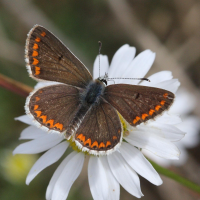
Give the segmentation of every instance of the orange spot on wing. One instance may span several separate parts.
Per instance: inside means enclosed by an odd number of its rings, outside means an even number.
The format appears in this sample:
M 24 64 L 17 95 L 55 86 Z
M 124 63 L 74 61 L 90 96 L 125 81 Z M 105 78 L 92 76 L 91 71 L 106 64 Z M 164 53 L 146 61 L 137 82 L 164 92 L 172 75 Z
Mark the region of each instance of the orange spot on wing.
M 167 98 L 168 97 L 168 93 L 166 93 L 162 95 L 164 96 L 162 97 Z
M 39 97 L 35 97 L 36 102 L 40 100 L 40 98 Z
M 37 67 L 36 65 L 35 70 L 35 75 L 39 75 L 40 73 L 40 67 Z
M 41 35 L 42 36 L 44 37 L 45 35 L 46 37 L 46 33 L 44 32 L 42 32 Z
M 91 148 L 96 147 L 98 147 L 98 142 L 96 140 L 91 146 Z
M 46 124 L 50 124 L 50 128 L 54 128 L 53 127 L 54 120 L 52 118 L 50 121 L 49 119 L 46 123 Z
M 164 105 L 166 101 L 163 100 L 159 103 L 162 105 Z
M 111 146 L 111 142 L 109 141 L 107 141 L 106 146 L 107 147 Z
M 100 148 L 104 148 L 105 146 L 105 145 L 102 141 L 99 146 L 99 150 Z
M 43 119 L 43 123 L 46 123 L 47 116 L 45 115 L 43 115 L 39 118 Z
M 113 136 L 113 140 L 116 140 L 118 138 L 115 136 Z
M 38 52 L 37 51 L 33 51 L 32 56 L 34 57 L 38 56 Z
M 53 126 L 61 130 L 62 132 L 63 128 L 63 124 L 59 123 L 57 123 Z
M 139 115 L 138 117 L 137 115 L 136 117 L 133 121 L 134 124 L 136 124 L 140 119 Z
M 35 65 L 37 65 L 39 62 L 40 61 L 35 58 L 32 59 L 34 60 L 32 64 Z
M 158 111 L 161 107 L 162 106 L 158 105 L 156 107 L 155 105 L 155 110 L 157 110 Z
M 149 114 L 149 115 L 153 115 L 153 114 L 155 111 L 156 110 L 150 109 Z
M 37 110 L 39 106 L 40 105 L 35 105 L 34 108 L 34 110 Z
M 38 49 L 38 44 L 34 43 L 33 48 L 33 49 L 37 50 L 35 49 Z
M 142 115 L 142 119 L 145 120 L 145 118 L 149 115 L 145 113 L 143 114 Z
M 42 112 L 40 111 L 36 111 L 35 112 L 37 115 L 38 118 L 40 116 Z
M 36 42 L 40 42 L 41 40 L 38 36 L 35 40 Z
M 80 134 L 80 136 L 79 134 L 77 138 L 80 139 L 84 144 L 85 140 L 85 136 L 82 134 Z
M 84 142 L 85 147 L 87 144 L 87 146 L 91 146 L 91 139 L 90 138 L 88 139 Z

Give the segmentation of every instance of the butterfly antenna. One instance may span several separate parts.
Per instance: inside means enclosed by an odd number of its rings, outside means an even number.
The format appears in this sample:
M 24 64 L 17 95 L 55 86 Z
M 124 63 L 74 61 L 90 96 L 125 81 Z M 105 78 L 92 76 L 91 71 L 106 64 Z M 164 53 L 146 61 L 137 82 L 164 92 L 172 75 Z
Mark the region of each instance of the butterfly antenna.
M 149 82 L 151 81 L 147 78 L 108 78 L 111 79 L 131 79 L 135 80 L 133 79 L 138 80 L 144 80 Z
M 102 42 L 100 41 L 98 41 L 99 47 L 99 78 L 100 76 L 100 50 L 101 52 Z

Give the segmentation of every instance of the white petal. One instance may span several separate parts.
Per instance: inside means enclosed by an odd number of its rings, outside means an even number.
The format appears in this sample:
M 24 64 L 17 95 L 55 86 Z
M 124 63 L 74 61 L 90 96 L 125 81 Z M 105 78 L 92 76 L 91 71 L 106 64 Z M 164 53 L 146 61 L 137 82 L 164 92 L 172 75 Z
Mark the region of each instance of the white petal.
M 157 122 L 153 122 L 145 126 L 146 125 L 140 126 L 140 128 L 139 129 L 143 131 L 144 131 L 155 134 L 160 137 L 162 137 L 171 141 L 178 141 L 182 139 L 185 135 L 185 132 L 182 131 L 173 125 L 167 124 L 163 124 L 159 123 L 156 121 Z
M 179 147 L 180 146 L 178 145 L 176 146 L 178 146 L 180 150 L 181 154 L 179 160 L 171 160 L 171 164 L 176 166 L 180 166 L 186 163 L 187 160 L 189 155 L 188 154 L 187 150 L 183 147 L 184 148 Z
M 161 82 L 157 84 L 152 84 L 152 87 L 160 88 L 173 92 L 171 93 L 176 93 L 177 90 L 180 85 L 180 81 L 179 83 L 178 79 L 171 79 L 173 80 L 169 80 Z
M 131 168 L 125 161 L 119 152 L 115 152 L 108 156 L 107 155 L 109 165 L 113 174 L 117 180 L 122 186 L 128 192 L 133 195 L 139 198 L 143 195 L 140 188 L 140 183 L 138 175 L 136 174 L 134 170 L 131 169 Z
M 100 55 L 100 76 L 99 75 L 99 56 L 97 56 L 94 62 L 93 73 L 93 79 L 97 79 L 98 77 L 104 76 L 107 71 L 108 73 L 109 64 L 108 57 L 105 55 Z
M 162 71 L 158 72 L 148 77 L 148 78 L 150 81 L 151 82 L 145 81 L 143 81 L 139 84 L 145 86 L 149 86 L 154 85 L 167 80 L 171 80 L 173 78 L 172 73 L 171 71 Z
M 99 158 L 95 156 L 91 156 L 89 161 L 88 168 L 88 174 L 89 184 L 92 195 L 94 199 L 95 200 L 104 200 L 108 199 L 108 192 L 107 187 L 108 189 L 108 184 L 107 180 L 106 173 L 101 162 Z M 105 184 L 102 184 L 103 183 Z
M 131 63 L 128 67 L 128 69 L 120 76 L 123 78 L 143 78 L 149 70 L 151 67 L 154 61 L 155 57 L 155 53 L 149 50 L 145 50 L 137 56 L 136 57 Z M 120 79 L 120 83 L 133 84 L 137 85 L 140 81 L 141 80 L 127 79 Z
M 69 143 L 65 141 L 52 148 L 42 155 L 36 162 L 31 169 L 26 179 L 26 184 L 29 185 L 29 184 L 35 177 L 38 174 L 44 169 L 54 163 L 59 160 L 62 155 L 63 155 L 67 148 L 69 144 Z
M 59 177 L 57 181 L 53 190 L 52 196 L 52 200 L 66 200 L 67 197 L 70 189 L 72 185 L 79 175 L 82 169 L 84 161 L 84 154 L 82 153 L 71 152 L 75 154 L 74 155 L 69 161 L 66 165 Z
M 178 159 L 180 152 L 176 146 L 171 142 L 168 140 L 157 135 L 156 134 L 145 131 L 139 130 L 134 130 L 136 131 L 131 131 L 129 135 L 125 138 L 126 140 L 127 141 L 134 146 L 146 149 L 150 151 L 158 156 L 169 159 Z
M 152 183 L 156 185 L 161 185 L 162 183 L 162 181 L 160 177 L 156 171 L 149 162 L 143 155 L 139 150 L 127 143 L 123 142 L 121 146 L 120 151 L 122 155 L 128 164 L 139 174 L 145 178 Z
M 39 82 L 35 85 L 34 89 L 38 89 L 44 87 L 52 85 L 62 84 L 62 83 L 51 81 L 45 81 L 47 80 Z
M 178 128 L 183 131 L 187 133 L 183 139 L 179 142 L 181 143 L 187 148 L 191 148 L 195 146 L 200 142 L 199 138 L 200 122 L 199 118 L 192 116 L 187 117 L 183 118 L 183 122 L 175 126 Z
M 93 156 L 91 156 L 89 161 L 88 168 L 88 176 L 90 188 L 92 195 L 94 200 L 107 200 L 107 199 L 111 200 L 115 200 L 119 199 L 119 193 L 120 191 L 119 184 L 116 180 L 111 171 L 107 161 L 106 156 L 99 157 Z
M 115 54 L 112 59 L 110 67 L 108 72 L 109 78 L 115 78 L 121 77 L 122 74 L 126 69 L 129 65 L 133 59 L 135 55 L 136 49 L 134 47 L 130 47 L 131 46 L 127 45 L 128 44 L 124 45 L 120 48 L 119 49 Z M 119 79 L 116 79 L 115 82 L 116 83 L 118 83 Z
M 171 160 L 167 159 L 157 156 L 149 151 L 145 149 L 142 149 L 142 153 L 148 158 L 158 164 L 164 167 L 169 167 L 172 162 L 172 161 L 176 161 L 179 162 L 179 160 Z M 181 155 L 180 156 L 181 158 Z
M 45 132 L 41 129 L 38 128 L 34 126 L 30 126 L 26 128 L 22 131 L 19 139 L 35 139 L 45 135 L 47 133 Z
M 34 154 L 42 152 L 47 150 L 51 148 L 62 141 L 63 140 L 63 136 L 55 134 L 47 134 L 43 136 L 31 141 L 21 144 L 17 147 L 15 149 L 13 152 L 14 156 L 16 154 Z
M 46 198 L 47 200 L 51 200 L 52 199 L 52 195 L 54 187 L 58 179 L 66 165 L 74 156 L 77 153 L 73 152 L 70 154 L 63 160 L 54 173 L 51 179 L 47 188 L 46 194 Z
M 178 113 L 182 115 L 187 114 L 193 110 L 195 109 L 196 104 L 196 100 L 193 94 L 188 92 L 188 91 L 183 88 L 181 88 L 177 91 L 175 100 L 173 104 L 170 108 L 169 112 L 172 113 Z
M 181 148 L 178 144 L 177 142 L 177 146 L 179 147 L 181 153 L 179 159 L 180 160 L 170 160 L 159 157 L 144 149 L 142 151 L 144 154 L 146 156 L 151 159 L 151 160 L 164 167 L 169 167 L 171 165 L 180 166 L 182 165 L 187 161 L 188 155 L 187 151 L 183 148 Z
M 22 115 L 24 116 L 16 117 L 15 120 L 18 120 L 29 125 L 33 125 L 32 119 L 29 117 L 27 116 L 29 115 Z
M 114 176 L 112 172 L 108 163 L 107 157 L 105 156 L 100 157 L 101 160 L 103 165 L 106 172 L 108 184 L 109 186 L 108 190 L 109 194 L 109 198 L 107 199 L 114 200 L 118 200 L 120 197 L 120 186 L 118 182 Z
M 182 122 L 181 118 L 177 115 L 168 113 L 166 112 L 165 112 L 160 116 L 156 117 L 156 122 L 166 124 L 171 124 L 173 125 L 178 124 Z

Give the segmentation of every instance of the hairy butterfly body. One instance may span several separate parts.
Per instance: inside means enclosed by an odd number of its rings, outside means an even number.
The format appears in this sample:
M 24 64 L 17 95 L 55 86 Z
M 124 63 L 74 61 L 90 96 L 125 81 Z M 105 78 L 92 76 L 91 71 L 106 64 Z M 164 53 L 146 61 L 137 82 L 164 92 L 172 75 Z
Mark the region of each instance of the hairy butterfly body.
M 119 147 L 121 143 L 123 134 L 123 129 L 118 114 L 119 112 L 130 125 L 134 126 L 153 118 L 169 108 L 174 99 L 174 94 L 166 90 L 151 87 L 139 86 L 124 84 L 117 84 L 105 86 L 104 81 L 99 79 L 93 80 L 91 75 L 87 69 L 79 59 L 57 38 L 50 32 L 42 26 L 35 25 L 28 35 L 26 43 L 26 51 L 25 58 L 30 76 L 38 80 L 44 80 L 58 82 L 57 84 L 41 88 L 32 92 L 27 99 L 25 108 L 27 114 L 31 116 L 37 125 L 47 131 L 63 134 L 67 140 L 72 139 L 79 148 L 92 154 L 98 155 L 109 154 Z

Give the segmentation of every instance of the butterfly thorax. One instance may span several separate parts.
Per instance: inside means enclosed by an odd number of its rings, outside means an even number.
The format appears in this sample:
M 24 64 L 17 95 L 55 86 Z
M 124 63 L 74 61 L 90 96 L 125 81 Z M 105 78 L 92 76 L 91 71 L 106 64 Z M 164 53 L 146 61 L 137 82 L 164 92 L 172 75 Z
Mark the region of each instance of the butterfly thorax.
M 88 85 L 86 88 L 86 89 L 81 95 L 81 100 L 83 104 L 92 105 L 90 104 L 98 103 L 99 101 L 100 94 L 101 95 L 102 95 L 105 89 L 105 88 L 104 84 L 101 81 L 97 80 L 92 81 L 94 80 L 92 80 Z

